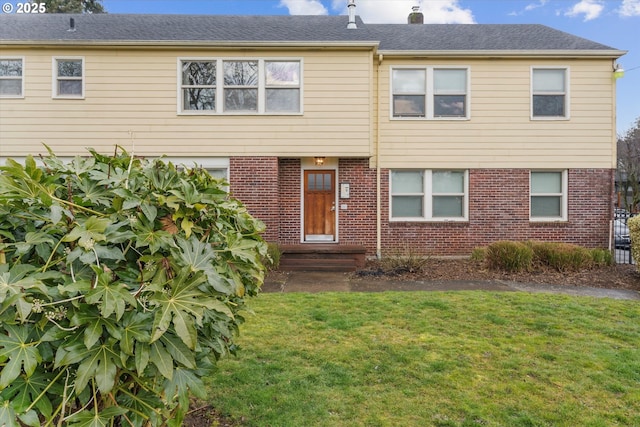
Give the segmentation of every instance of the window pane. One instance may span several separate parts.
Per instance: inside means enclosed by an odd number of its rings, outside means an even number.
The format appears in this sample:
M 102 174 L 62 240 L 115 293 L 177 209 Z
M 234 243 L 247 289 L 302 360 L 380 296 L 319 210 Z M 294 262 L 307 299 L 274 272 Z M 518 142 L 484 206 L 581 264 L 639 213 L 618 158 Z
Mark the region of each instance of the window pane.
M 554 217 L 554 218 L 562 216 L 561 207 L 561 197 L 557 196 L 535 196 L 531 198 L 531 216 L 534 217 Z
M 464 193 L 464 172 L 460 171 L 432 171 L 432 190 L 434 194 L 450 193 Z
M 562 172 L 531 172 L 531 194 L 562 194 Z
M 533 115 L 536 116 L 565 117 L 565 95 L 533 95 Z
M 423 193 L 423 171 L 394 171 L 391 173 L 392 189 L 393 194 L 412 193 Z
M 423 198 L 420 196 L 394 196 L 392 199 L 392 218 L 411 217 L 423 217 Z
M 436 95 L 434 98 L 434 117 L 466 117 L 466 95 Z
M 565 92 L 565 70 L 561 69 L 535 69 L 533 72 L 533 92 Z
M 296 86 L 300 84 L 300 62 L 284 62 L 279 61 L 275 62 L 265 62 L 266 72 L 266 85 L 294 85 Z
M 215 62 L 183 62 L 182 67 L 182 72 L 183 76 L 182 83 L 183 85 L 202 86 L 212 86 L 216 84 L 216 66 Z
M 466 93 L 466 87 L 467 83 L 466 74 L 466 70 L 460 69 L 436 69 L 434 72 L 434 91 L 437 93 L 453 92 L 458 93 Z
M 215 110 L 215 89 L 203 88 L 188 88 L 183 90 L 183 106 L 184 110 Z
M 6 79 L 0 80 L 0 95 L 22 95 L 22 81 L 17 79 Z
M 258 87 L 258 61 L 224 61 L 224 84 L 227 86 L 243 86 Z
M 266 89 L 266 111 L 271 112 L 275 111 L 284 112 L 300 112 L 300 94 L 299 89 Z
M 433 196 L 433 210 L 432 217 L 463 217 L 463 196 Z
M 207 170 L 212 177 L 219 179 L 226 179 L 227 177 L 227 169 L 225 168 L 215 169 L 211 168 L 211 169 L 208 168 Z
M 58 60 L 57 64 L 58 66 L 58 77 L 82 77 L 82 60 Z
M 82 96 L 82 80 L 58 80 L 58 95 L 77 95 Z
M 22 76 L 22 60 L 0 60 L 0 77 L 18 77 Z
M 425 70 L 399 69 L 394 69 L 392 72 L 393 93 L 396 94 L 406 93 L 413 94 L 426 93 L 426 87 Z
M 226 111 L 257 111 L 257 96 L 258 92 L 257 89 L 225 89 L 225 102 L 224 107 Z
M 414 117 L 425 117 L 425 96 L 417 95 L 394 95 L 393 100 L 393 115 L 397 117 L 399 116 Z

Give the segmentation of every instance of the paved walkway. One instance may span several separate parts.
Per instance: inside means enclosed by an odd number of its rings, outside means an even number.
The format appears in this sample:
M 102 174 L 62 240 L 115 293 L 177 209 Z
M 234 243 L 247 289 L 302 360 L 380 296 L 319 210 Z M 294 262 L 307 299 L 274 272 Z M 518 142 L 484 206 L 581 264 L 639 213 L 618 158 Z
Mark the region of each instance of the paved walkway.
M 514 291 L 555 293 L 582 296 L 631 300 L 640 300 L 640 292 L 628 290 L 535 284 L 527 284 L 503 281 L 423 281 L 397 280 L 382 278 L 353 277 L 351 273 L 329 272 L 291 272 L 271 275 L 266 279 L 262 289 L 265 292 L 367 292 L 398 291 L 438 291 L 471 290 L 499 291 L 514 292 Z

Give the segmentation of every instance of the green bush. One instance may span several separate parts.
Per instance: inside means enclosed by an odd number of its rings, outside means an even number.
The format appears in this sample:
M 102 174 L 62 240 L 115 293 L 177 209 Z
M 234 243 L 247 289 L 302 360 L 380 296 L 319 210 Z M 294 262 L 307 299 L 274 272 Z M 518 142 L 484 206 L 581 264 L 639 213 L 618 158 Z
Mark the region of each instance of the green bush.
M 522 242 L 510 241 L 498 241 L 489 245 L 486 249 L 485 259 L 489 268 L 497 269 L 514 272 L 519 271 L 526 271 L 532 269 L 533 250 L 530 246 Z
M 205 398 L 202 377 L 211 372 L 217 359 L 234 351 L 234 338 L 241 323 L 246 297 L 257 295 L 265 273 L 260 260 L 266 253 L 266 246 L 260 235 L 265 227 L 250 216 L 244 206 L 225 192 L 225 182 L 213 178 L 203 169 L 180 169 L 160 161 L 146 161 L 123 153 L 109 158 L 90 150 L 91 156 L 65 163 L 53 155 L 43 158 L 43 169 L 29 156 L 24 165 L 9 159 L 0 172 L 0 425 L 135 426 L 181 425 L 192 394 Z
M 474 248 L 471 254 L 470 259 L 474 261 L 484 261 L 486 257 L 486 252 L 487 248 L 485 247 L 478 247 Z
M 631 242 L 631 255 L 634 260 L 640 260 L 640 216 L 635 216 L 628 219 L 627 224 L 629 230 Z M 636 268 L 640 269 L 637 263 Z
M 276 270 L 279 268 L 282 252 L 278 244 L 274 243 L 267 243 L 267 256 L 264 257 L 262 261 L 267 271 L 271 271 Z
M 610 251 L 599 249 L 589 249 L 573 244 L 558 242 L 537 242 L 533 241 L 528 243 L 534 251 L 535 261 L 555 269 L 560 272 L 571 271 L 578 271 L 595 267 L 608 265 L 612 265 L 613 261 L 613 256 Z

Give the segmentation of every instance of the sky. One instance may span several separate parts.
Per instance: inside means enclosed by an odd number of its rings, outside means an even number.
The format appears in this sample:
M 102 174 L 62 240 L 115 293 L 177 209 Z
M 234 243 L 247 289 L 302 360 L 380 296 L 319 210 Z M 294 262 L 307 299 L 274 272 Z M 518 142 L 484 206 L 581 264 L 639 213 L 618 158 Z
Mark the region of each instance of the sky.
M 425 23 L 506 24 L 542 24 L 627 52 L 618 62 L 625 70 L 625 76 L 617 81 L 617 133 L 623 136 L 640 117 L 640 0 L 356 0 L 356 13 L 366 23 L 405 23 L 413 6 L 420 6 L 425 16 Z M 102 0 L 107 13 L 192 14 L 257 15 L 337 15 L 346 14 L 347 0 Z M 16 6 L 17 0 L 0 0 L 2 4 L 11 3 Z

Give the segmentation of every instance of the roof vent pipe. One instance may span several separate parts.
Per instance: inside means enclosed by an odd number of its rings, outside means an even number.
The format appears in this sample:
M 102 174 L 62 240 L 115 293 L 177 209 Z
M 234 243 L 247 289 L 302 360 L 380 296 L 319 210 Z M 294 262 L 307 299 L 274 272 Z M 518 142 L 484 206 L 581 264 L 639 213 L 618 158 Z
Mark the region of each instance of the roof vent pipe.
M 74 18 L 70 18 L 69 24 L 69 28 L 68 30 L 69 32 L 73 32 L 76 31 L 75 23 L 75 19 Z
M 422 12 L 420 10 L 420 6 L 413 6 L 412 8 L 413 12 L 409 14 L 408 19 L 408 24 L 424 24 L 424 16 Z
M 355 20 L 355 6 L 356 8 L 355 0 L 349 0 L 348 3 L 348 15 L 349 19 L 347 27 L 349 29 L 357 29 L 357 26 Z

